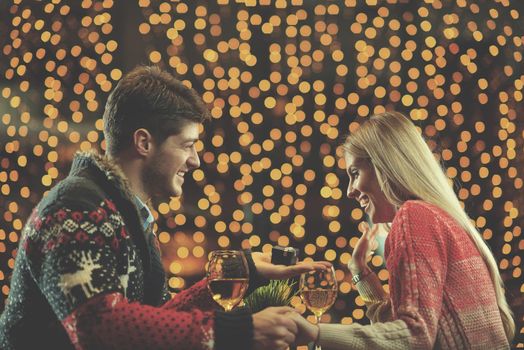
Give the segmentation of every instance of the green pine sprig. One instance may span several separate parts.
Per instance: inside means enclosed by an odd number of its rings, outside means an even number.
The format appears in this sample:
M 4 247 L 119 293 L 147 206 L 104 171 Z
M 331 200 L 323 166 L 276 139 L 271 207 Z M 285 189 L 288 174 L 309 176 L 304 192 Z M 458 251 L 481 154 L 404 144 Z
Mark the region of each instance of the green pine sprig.
M 260 287 L 243 300 L 248 308 L 254 313 L 258 312 L 268 307 L 281 306 L 289 306 L 293 297 L 297 295 L 298 291 L 293 291 L 293 287 L 296 285 L 296 281 L 288 280 L 272 280 L 268 285 Z

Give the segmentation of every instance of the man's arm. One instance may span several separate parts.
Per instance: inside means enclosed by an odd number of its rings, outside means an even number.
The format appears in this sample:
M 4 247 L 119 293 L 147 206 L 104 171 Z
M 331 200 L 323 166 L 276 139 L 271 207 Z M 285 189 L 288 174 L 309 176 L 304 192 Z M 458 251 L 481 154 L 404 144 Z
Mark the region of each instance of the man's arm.
M 120 249 L 124 249 L 131 239 L 119 225 L 118 214 L 103 205 L 99 207 L 76 211 L 65 208 L 58 209 L 41 217 L 37 217 L 25 239 L 21 254 L 27 254 L 31 272 L 42 293 L 65 328 L 76 349 L 101 348 L 211 349 L 235 348 L 236 344 L 250 350 L 252 341 L 252 317 L 250 313 L 238 314 L 231 318 L 221 318 L 214 312 L 190 308 L 186 311 L 164 310 L 159 308 L 128 301 L 116 267 Z M 232 328 L 240 332 L 234 339 L 228 335 Z M 220 341 L 221 347 L 215 347 Z
M 184 311 L 196 307 L 202 310 L 218 310 L 218 305 L 212 298 L 207 287 L 207 279 L 205 278 L 177 294 L 163 305 L 162 306 L 163 309 L 177 310 Z

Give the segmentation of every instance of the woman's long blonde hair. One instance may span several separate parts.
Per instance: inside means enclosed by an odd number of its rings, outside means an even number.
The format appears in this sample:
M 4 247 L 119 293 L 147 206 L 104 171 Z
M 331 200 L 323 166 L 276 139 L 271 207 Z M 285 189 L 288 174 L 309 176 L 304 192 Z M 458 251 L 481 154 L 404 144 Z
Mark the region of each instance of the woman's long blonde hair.
M 397 112 L 388 112 L 372 116 L 369 120 L 362 124 L 358 130 L 349 136 L 343 146 L 345 152 L 356 158 L 369 159 L 373 165 L 381 188 L 387 199 L 398 208 L 408 199 L 420 199 L 437 206 L 448 213 L 466 230 L 473 240 L 488 268 L 494 285 L 498 305 L 507 338 L 511 342 L 515 333 L 515 325 L 512 312 L 505 298 L 503 281 L 500 275 L 496 261 L 490 249 L 462 207 L 445 173 L 414 124 L 402 114 Z

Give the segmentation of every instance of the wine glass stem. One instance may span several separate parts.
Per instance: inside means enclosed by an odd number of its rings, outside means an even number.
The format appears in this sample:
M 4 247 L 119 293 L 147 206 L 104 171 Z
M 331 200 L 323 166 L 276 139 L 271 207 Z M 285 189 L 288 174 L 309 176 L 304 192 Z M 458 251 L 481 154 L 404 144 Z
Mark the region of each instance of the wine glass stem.
M 316 324 L 319 325 L 320 323 L 320 316 L 315 315 L 316 320 Z M 315 350 L 321 350 L 321 346 L 316 342 L 315 343 Z M 318 339 L 317 340 L 318 342 Z

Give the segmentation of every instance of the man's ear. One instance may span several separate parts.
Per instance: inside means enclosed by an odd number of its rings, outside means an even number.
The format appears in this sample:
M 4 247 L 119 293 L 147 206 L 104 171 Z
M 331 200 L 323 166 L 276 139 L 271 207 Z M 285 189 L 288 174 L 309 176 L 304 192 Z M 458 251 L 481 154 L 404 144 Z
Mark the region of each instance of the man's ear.
M 141 128 L 136 130 L 133 134 L 133 145 L 135 150 L 139 155 L 144 156 L 149 155 L 153 148 L 153 137 L 147 129 Z

